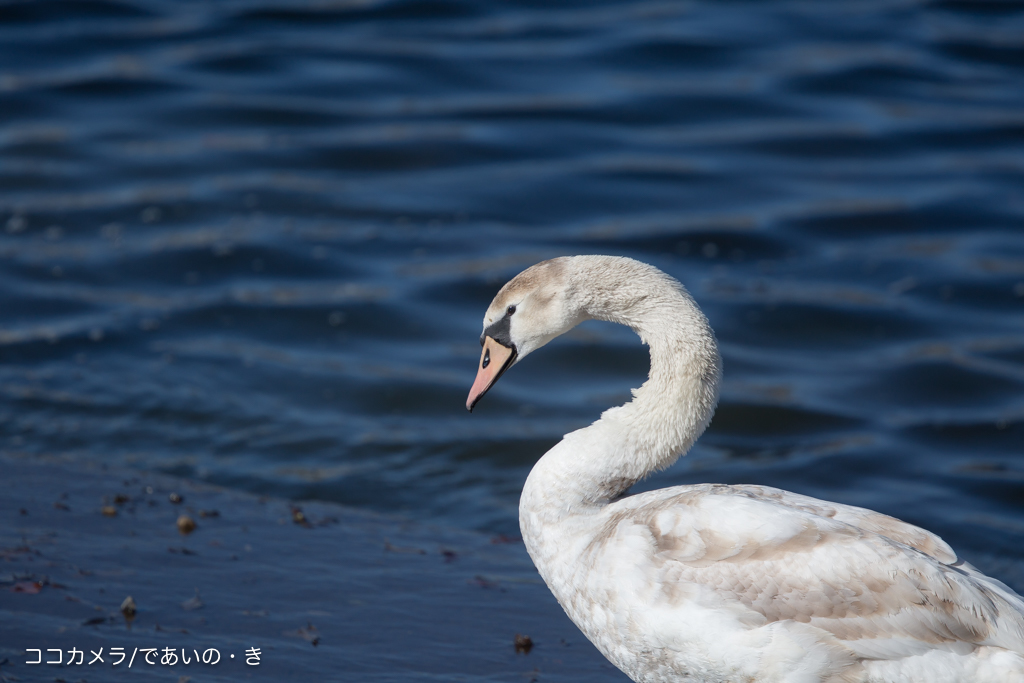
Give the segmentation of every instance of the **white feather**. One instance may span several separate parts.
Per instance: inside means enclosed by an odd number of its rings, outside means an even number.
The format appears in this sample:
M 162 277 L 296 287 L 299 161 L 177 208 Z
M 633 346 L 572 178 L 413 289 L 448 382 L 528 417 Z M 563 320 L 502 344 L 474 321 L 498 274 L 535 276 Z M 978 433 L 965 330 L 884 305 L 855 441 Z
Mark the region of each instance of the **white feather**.
M 594 425 L 567 435 L 536 464 L 525 485 L 519 512 L 524 540 L 539 571 L 567 613 L 601 652 L 635 681 L 937 683 L 1019 683 L 1024 681 L 1024 601 L 1006 586 L 959 562 L 953 550 L 934 534 L 885 515 L 765 487 L 706 485 L 679 487 L 620 498 L 621 493 L 643 476 L 672 464 L 703 432 L 717 404 L 720 364 L 715 338 L 703 314 L 679 283 L 653 267 L 625 258 L 587 256 L 558 259 L 530 268 L 503 288 L 488 310 L 484 325 L 497 321 L 511 302 L 518 305 L 510 335 L 523 357 L 584 319 L 597 318 L 630 325 L 651 348 L 651 376 L 626 405 L 606 411 Z

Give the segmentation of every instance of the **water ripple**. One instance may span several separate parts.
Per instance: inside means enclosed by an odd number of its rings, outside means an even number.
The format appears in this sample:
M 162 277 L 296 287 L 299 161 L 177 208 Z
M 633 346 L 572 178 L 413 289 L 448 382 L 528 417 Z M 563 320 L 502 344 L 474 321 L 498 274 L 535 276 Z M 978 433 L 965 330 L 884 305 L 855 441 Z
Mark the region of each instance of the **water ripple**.
M 726 376 L 721 406 L 708 434 L 686 461 L 642 486 L 705 481 L 754 481 L 875 508 L 924 524 L 950 538 L 973 562 L 999 570 L 1022 560 L 1021 447 L 1024 424 L 1024 56 L 1024 14 L 1015 3 L 894 0 L 863 2 L 703 2 L 495 3 L 464 0 L 237 0 L 215 3 L 88 2 L 0 2 L 0 449 L 130 464 L 283 496 L 321 498 L 481 529 L 515 534 L 517 490 L 535 458 L 567 431 L 586 424 L 644 380 L 647 352 L 629 331 L 590 322 L 507 374 L 471 418 L 462 407 L 478 355 L 480 317 L 497 288 L 520 268 L 559 254 L 606 252 L 642 258 L 681 278 L 706 310 L 722 344 Z

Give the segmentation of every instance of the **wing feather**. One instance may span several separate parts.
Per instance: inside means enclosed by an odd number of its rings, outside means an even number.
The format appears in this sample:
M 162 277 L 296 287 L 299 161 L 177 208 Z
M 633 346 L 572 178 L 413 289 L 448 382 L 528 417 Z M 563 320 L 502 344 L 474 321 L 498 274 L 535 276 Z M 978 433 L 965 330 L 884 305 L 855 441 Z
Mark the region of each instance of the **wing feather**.
M 936 534 L 893 517 L 864 508 L 819 500 L 814 498 L 769 487 L 749 486 L 733 486 L 732 489 L 743 495 L 748 495 L 761 500 L 770 500 L 787 507 L 805 510 L 820 517 L 831 518 L 886 537 L 924 553 L 946 564 L 956 563 L 958 558 L 954 550 Z
M 965 654 L 982 645 L 993 645 L 1024 654 L 1024 602 L 1007 587 L 958 562 L 955 553 L 937 535 L 893 518 L 860 508 L 830 503 L 766 487 L 708 485 L 654 492 L 622 500 L 609 521 L 605 542 L 646 539 L 653 545 L 648 556 L 666 601 L 693 599 L 695 585 L 701 590 L 701 600 L 717 601 L 723 607 L 748 611 L 741 619 L 752 625 L 784 621 L 804 623 L 828 633 L 861 659 L 884 659 L 919 654 L 936 649 Z

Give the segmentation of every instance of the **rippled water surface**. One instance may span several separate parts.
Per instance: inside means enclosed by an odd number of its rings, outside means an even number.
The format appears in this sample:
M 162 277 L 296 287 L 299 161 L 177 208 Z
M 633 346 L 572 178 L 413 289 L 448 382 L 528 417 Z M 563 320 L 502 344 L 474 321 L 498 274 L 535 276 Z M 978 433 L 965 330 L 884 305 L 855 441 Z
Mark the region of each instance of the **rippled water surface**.
M 462 406 L 476 370 L 481 315 L 501 283 L 537 260 L 570 253 L 611 253 L 649 261 L 682 280 L 708 314 L 725 355 L 724 396 L 711 428 L 688 458 L 643 486 L 713 481 L 763 483 L 884 511 L 936 530 L 983 568 L 1024 588 L 1024 127 L 1024 5 L 1014 2 L 498 2 L 439 0 L 288 2 L 278 0 L 5 2 L 0 10 L 0 451 L 51 454 L 150 468 L 257 492 L 334 501 L 495 533 L 516 534 L 518 493 L 532 463 L 565 432 L 586 425 L 644 380 L 647 352 L 629 330 L 590 322 L 510 371 L 470 417 Z

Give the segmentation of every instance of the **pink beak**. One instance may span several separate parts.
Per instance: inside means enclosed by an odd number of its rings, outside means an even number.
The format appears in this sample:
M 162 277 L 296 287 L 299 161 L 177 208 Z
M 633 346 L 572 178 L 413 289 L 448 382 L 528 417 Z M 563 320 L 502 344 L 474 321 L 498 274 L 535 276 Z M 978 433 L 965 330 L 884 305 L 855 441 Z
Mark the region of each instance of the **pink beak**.
M 516 353 L 514 348 L 509 348 L 496 341 L 488 335 L 484 340 L 480 364 L 476 378 L 468 395 L 466 406 L 471 413 L 474 406 L 512 363 L 515 359 Z

